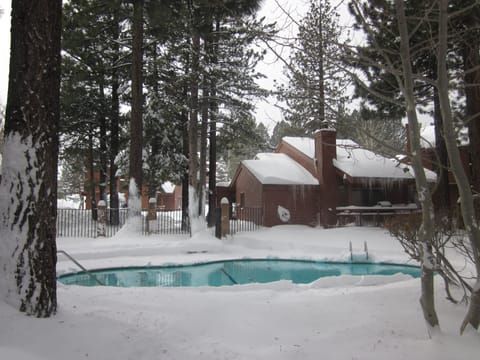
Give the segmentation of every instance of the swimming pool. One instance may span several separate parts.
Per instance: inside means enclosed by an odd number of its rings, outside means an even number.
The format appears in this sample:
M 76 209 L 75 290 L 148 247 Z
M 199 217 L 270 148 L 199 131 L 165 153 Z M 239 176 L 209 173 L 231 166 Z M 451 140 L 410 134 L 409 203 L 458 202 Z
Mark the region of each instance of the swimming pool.
M 90 274 L 84 272 L 62 275 L 57 279 L 62 283 L 68 285 L 94 286 L 99 285 L 96 279 L 102 284 L 107 286 L 130 287 L 160 287 L 197 286 L 220 286 L 253 283 L 265 283 L 282 280 L 290 280 L 294 283 L 301 284 L 309 283 L 323 277 L 345 275 L 392 275 L 398 273 L 402 273 L 416 277 L 420 277 L 420 269 L 414 266 L 379 263 L 352 263 L 320 262 L 296 260 L 275 260 L 267 259 L 253 260 L 235 260 L 219 261 L 190 265 L 182 265 L 155 267 L 137 267 L 105 269 L 90 271 Z

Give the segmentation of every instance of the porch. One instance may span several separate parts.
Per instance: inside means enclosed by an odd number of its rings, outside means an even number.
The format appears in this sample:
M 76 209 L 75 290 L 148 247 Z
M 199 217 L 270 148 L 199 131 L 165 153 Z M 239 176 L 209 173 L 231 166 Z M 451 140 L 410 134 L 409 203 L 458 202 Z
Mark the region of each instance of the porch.
M 341 206 L 336 208 L 338 223 L 340 225 L 354 224 L 357 226 L 382 226 L 387 218 L 402 215 L 416 213 L 420 213 L 421 209 L 414 203 L 408 204 L 391 204 L 387 202 L 381 202 L 373 206 Z

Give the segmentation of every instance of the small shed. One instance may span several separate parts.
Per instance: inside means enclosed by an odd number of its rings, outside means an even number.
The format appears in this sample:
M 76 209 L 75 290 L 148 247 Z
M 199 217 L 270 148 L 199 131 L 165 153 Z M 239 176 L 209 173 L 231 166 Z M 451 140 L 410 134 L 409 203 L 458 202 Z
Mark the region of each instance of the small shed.
M 302 166 L 285 154 L 277 153 L 260 153 L 252 160 L 246 160 L 242 161 L 235 174 L 230 186 L 234 190 L 236 206 L 240 208 L 258 208 L 263 210 L 263 226 L 273 226 L 287 223 L 313 225 L 317 224 L 317 218 L 318 180 Z
M 162 186 L 162 192 L 157 192 L 157 209 L 162 210 L 171 211 L 181 209 L 182 205 L 182 185 L 176 185 L 170 182 L 165 182 Z

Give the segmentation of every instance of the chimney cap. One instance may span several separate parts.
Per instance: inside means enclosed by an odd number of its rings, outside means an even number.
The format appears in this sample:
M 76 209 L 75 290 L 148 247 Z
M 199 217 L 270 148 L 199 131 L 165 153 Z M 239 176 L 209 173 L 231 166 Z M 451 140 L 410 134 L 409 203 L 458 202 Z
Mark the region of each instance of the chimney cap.
M 324 128 L 320 129 L 317 129 L 314 133 L 314 134 L 326 132 L 336 132 L 336 129 L 334 128 Z

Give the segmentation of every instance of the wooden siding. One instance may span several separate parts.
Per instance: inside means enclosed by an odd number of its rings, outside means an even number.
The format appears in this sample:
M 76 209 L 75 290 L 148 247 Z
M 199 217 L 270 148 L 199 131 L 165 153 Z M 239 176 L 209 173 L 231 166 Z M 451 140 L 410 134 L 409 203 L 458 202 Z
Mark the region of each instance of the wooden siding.
M 238 176 L 236 181 L 235 192 L 235 202 L 240 205 L 241 194 L 244 193 L 245 204 L 241 204 L 246 207 L 262 207 L 262 186 L 259 181 L 246 167 L 241 164 Z
M 263 185 L 264 226 L 272 226 L 285 224 L 280 218 L 278 214 L 278 207 L 280 206 L 290 211 L 290 220 L 286 223 L 291 224 L 300 224 L 313 226 L 317 225 L 318 191 L 318 186 L 306 185 Z

